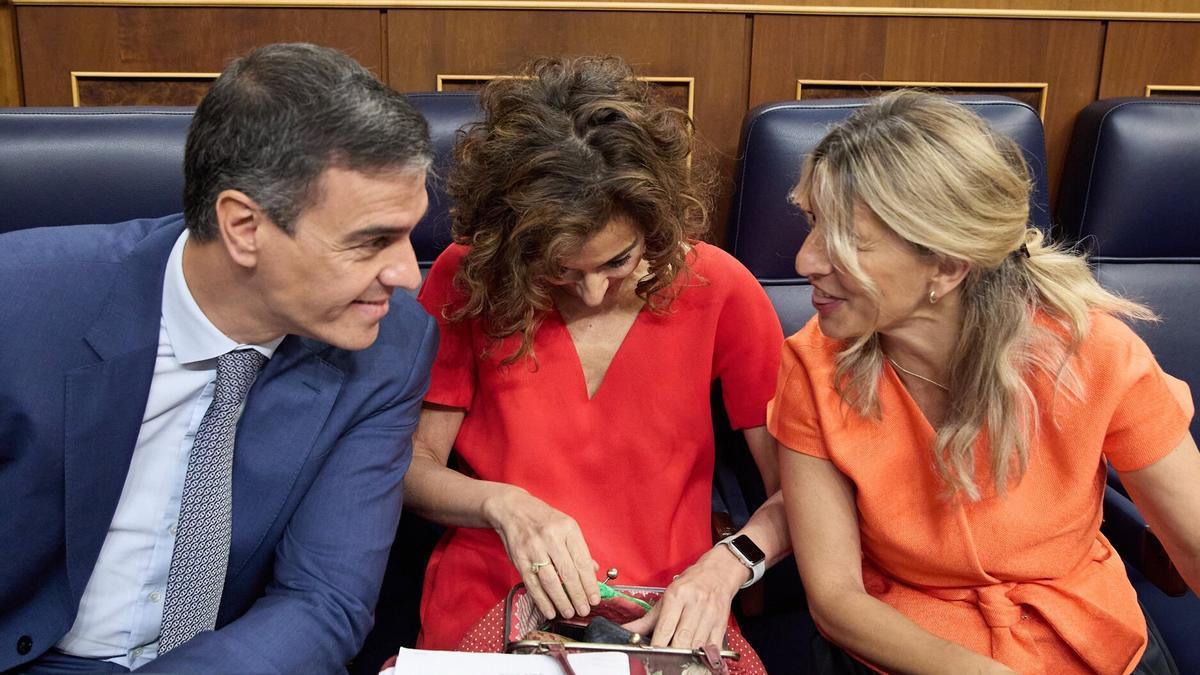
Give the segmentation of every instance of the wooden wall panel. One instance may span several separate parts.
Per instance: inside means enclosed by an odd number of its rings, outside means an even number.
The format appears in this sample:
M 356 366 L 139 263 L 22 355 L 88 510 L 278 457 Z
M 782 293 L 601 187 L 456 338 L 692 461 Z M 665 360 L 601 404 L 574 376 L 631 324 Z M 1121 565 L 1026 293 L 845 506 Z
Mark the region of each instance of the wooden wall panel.
M 268 42 L 307 41 L 343 49 L 378 74 L 384 73 L 380 10 L 192 8 L 42 7 L 20 6 L 18 12 L 26 105 L 71 105 L 71 71 L 128 72 L 218 72 L 231 59 Z M 147 105 L 156 101 L 138 100 Z
M 402 91 L 435 90 L 438 75 L 487 75 L 509 73 L 534 56 L 551 55 L 616 54 L 631 62 L 642 77 L 693 77 L 694 117 L 700 136 L 719 153 L 718 164 L 724 178 L 715 220 L 715 236 L 720 240 L 747 93 L 749 65 L 749 19 L 742 15 L 602 12 L 428 10 L 388 10 L 389 84 Z
M 1200 87 L 1200 23 L 1156 23 L 1142 22 L 1114 23 L 1108 28 L 1099 93 L 1100 98 L 1144 95 L 1147 85 L 1179 85 Z
M 0 0 L 0 107 L 17 106 L 21 104 L 21 85 L 19 73 L 19 63 L 16 45 L 17 37 L 15 22 L 15 12 L 13 6 L 5 0 Z
M 1047 82 L 1045 122 L 1051 192 L 1055 195 L 1075 114 L 1093 100 L 1099 78 L 1105 25 L 1091 21 L 867 17 L 763 16 L 755 17 L 749 104 L 795 98 L 796 80 L 879 80 L 1016 83 Z

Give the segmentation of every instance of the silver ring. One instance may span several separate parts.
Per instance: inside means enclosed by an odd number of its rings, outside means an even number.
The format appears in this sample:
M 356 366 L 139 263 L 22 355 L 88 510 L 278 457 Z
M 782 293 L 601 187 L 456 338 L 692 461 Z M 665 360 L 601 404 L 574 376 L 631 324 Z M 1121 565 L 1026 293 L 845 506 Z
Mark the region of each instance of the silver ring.
M 530 566 L 530 570 L 532 574 L 537 574 L 542 567 L 550 566 L 551 562 L 547 560 L 543 562 L 532 562 Z

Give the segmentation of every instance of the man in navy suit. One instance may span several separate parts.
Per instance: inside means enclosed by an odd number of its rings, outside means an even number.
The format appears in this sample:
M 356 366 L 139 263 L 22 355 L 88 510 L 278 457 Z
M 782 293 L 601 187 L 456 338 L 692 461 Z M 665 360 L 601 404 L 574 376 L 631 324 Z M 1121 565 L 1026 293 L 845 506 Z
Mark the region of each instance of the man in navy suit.
M 153 220 L 24 231 L 0 236 L 0 542 L 0 671 L 67 672 L 336 672 L 354 656 L 368 630 L 399 516 L 413 430 L 437 343 L 435 323 L 403 292 L 421 280 L 409 236 L 427 207 L 425 180 L 432 153 L 427 126 L 415 109 L 347 56 L 327 48 L 298 44 L 264 47 L 229 65 L 196 111 L 186 145 L 184 215 Z

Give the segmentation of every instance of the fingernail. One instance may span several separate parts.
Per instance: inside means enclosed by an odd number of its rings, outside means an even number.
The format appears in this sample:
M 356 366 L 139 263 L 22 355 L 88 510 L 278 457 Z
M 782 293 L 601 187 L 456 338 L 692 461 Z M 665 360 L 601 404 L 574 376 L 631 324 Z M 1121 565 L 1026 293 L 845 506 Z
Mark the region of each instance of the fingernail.
M 593 594 L 589 596 L 589 602 L 593 605 L 599 604 L 600 600 L 600 596 L 597 594 Z

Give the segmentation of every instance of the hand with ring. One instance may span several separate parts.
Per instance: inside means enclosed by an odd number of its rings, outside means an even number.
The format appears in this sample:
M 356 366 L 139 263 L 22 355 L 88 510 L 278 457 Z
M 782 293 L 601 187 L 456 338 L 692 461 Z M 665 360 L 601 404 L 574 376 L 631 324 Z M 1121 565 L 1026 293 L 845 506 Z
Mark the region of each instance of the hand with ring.
M 488 521 L 501 537 L 509 556 L 537 607 L 548 618 L 559 616 L 567 618 L 587 615 L 600 598 L 596 575 L 599 565 L 592 559 L 580 528 L 574 519 L 519 488 L 514 487 L 484 504 L 484 512 Z

